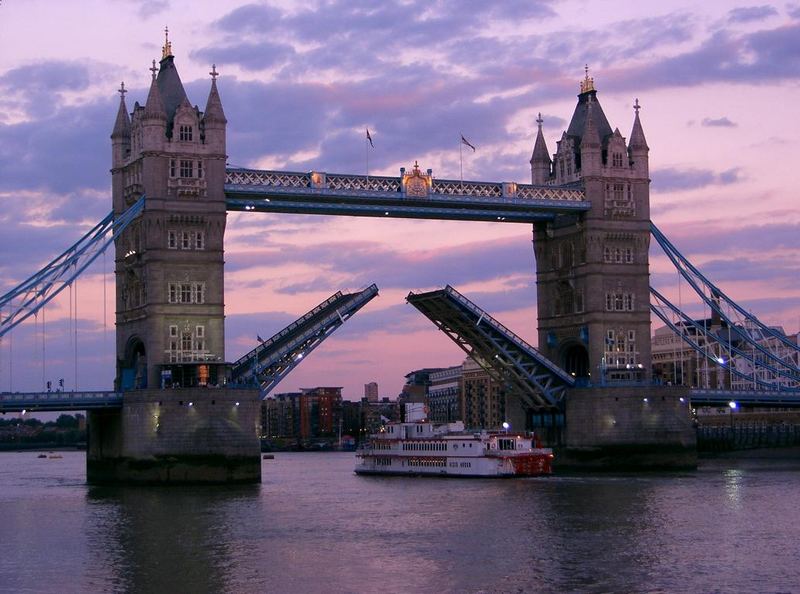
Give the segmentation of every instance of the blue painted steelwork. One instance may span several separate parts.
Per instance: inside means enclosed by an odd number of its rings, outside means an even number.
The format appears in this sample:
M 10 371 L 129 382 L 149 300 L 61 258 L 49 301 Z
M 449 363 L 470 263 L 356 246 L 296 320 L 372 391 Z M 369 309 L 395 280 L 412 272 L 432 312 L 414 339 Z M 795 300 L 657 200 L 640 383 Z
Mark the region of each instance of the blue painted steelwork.
M 692 389 L 689 395 L 690 401 L 693 406 L 703 405 L 718 406 L 727 406 L 731 402 L 735 402 L 737 406 L 762 406 L 783 408 L 800 407 L 800 395 L 785 392 L 771 391 L 716 390 Z
M 680 253 L 677 249 L 655 225 L 651 223 L 651 233 L 670 260 L 683 277 L 707 305 L 732 327 L 736 327 L 737 333 L 742 337 L 754 348 L 770 359 L 776 364 L 785 367 L 794 374 L 800 374 L 800 368 L 769 351 L 750 333 L 749 324 L 758 329 L 763 336 L 774 338 L 788 348 L 800 352 L 800 347 L 792 342 L 785 336 L 776 330 L 767 326 L 732 300 L 710 281 Z M 725 310 L 727 308 L 746 322 L 736 325 Z
M 421 193 L 408 191 L 402 178 L 346 175 L 314 172 L 306 173 L 233 169 L 228 169 L 225 190 L 228 210 L 286 213 L 483 221 L 525 223 L 553 219 L 560 214 L 584 212 L 591 206 L 581 189 L 508 183 L 442 180 L 426 177 Z
M 278 333 L 262 343 L 234 363 L 232 367 L 231 380 L 234 384 L 256 384 L 260 386 L 262 398 L 266 397 L 279 382 L 311 352 L 346 321 L 378 294 L 378 288 L 374 284 L 359 292 L 350 294 L 336 293 Z
M 650 308 L 672 331 L 678 335 L 694 350 L 715 365 L 726 367 L 730 373 L 748 382 L 754 382 L 768 390 L 774 390 L 800 393 L 800 389 L 768 382 L 755 378 L 736 369 L 729 360 L 726 364 L 721 364 L 717 358 L 716 353 L 712 352 L 700 345 L 698 341 L 693 340 L 692 335 L 686 332 L 686 328 L 690 327 L 694 329 L 697 337 L 701 335 L 708 341 L 720 345 L 723 350 L 736 354 L 753 365 L 763 367 L 776 375 L 795 381 L 800 380 L 800 375 L 778 369 L 765 363 L 757 363 L 751 354 L 723 341 L 722 338 L 712 333 L 679 309 L 655 289 L 651 287 L 649 291 L 658 303 L 650 303 Z M 666 308 L 681 319 L 683 327 L 679 327 L 669 319 L 663 311 L 662 306 Z
M 0 413 L 28 411 L 49 412 L 83 410 L 102 408 L 118 408 L 122 406 L 123 394 L 119 392 L 97 391 L 86 391 L 82 392 L 47 392 L 25 393 L 0 393 Z
M 115 220 L 112 212 L 68 249 L 24 282 L 0 297 L 0 314 L 6 308 L 10 308 L 10 314 L 5 317 L 0 316 L 0 337 L 37 312 L 77 278 L 123 231 L 141 212 L 144 207 L 145 197 L 143 196 Z
M 531 345 L 515 334 L 449 285 L 445 289 L 424 293 L 409 293 L 406 300 L 429 319 L 493 377 L 503 385 L 509 384 L 532 408 L 557 407 L 566 388 L 575 385 L 575 379 L 548 359 Z

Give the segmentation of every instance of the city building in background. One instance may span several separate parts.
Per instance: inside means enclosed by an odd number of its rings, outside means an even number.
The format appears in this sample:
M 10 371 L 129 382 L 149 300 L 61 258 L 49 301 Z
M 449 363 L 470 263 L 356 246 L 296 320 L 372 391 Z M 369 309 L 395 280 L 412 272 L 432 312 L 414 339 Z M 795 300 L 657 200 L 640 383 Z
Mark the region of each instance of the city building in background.
M 370 402 L 378 402 L 379 398 L 379 390 L 377 382 L 370 382 L 364 385 L 364 397 Z
M 428 388 L 428 407 L 429 411 L 428 420 L 435 423 L 448 423 L 458 421 L 463 421 L 463 401 L 462 397 L 463 381 L 463 365 L 458 365 L 429 373 L 430 384 Z
M 466 358 L 463 364 L 463 391 L 462 389 L 464 423 L 467 428 L 474 429 L 495 429 L 501 427 L 505 419 L 505 401 L 506 395 L 502 386 L 492 379 L 486 371 L 471 358 Z
M 409 372 L 405 377 L 406 381 L 402 389 L 398 399 L 400 406 L 401 416 L 404 415 L 405 407 L 405 403 L 423 403 L 428 404 L 428 389 L 431 384 L 430 374 L 441 371 L 443 368 L 425 368 Z
M 666 326 L 656 329 L 652 341 L 653 365 L 653 375 L 655 379 L 669 385 L 683 385 L 706 389 L 759 390 L 769 383 L 775 387 L 800 387 L 800 382 L 770 372 L 767 356 L 745 341 L 742 335 L 745 331 L 754 338 L 757 344 L 772 355 L 796 367 L 800 362 L 797 350 L 791 348 L 773 336 L 765 335 L 759 328 L 736 325 L 730 326 L 726 321 L 713 318 L 695 320 L 694 324 L 682 323 L 677 325 L 701 350 L 695 349 Z M 798 344 L 798 334 L 787 336 L 782 327 L 772 327 L 792 343 Z M 711 336 L 717 340 L 706 337 L 706 333 Z

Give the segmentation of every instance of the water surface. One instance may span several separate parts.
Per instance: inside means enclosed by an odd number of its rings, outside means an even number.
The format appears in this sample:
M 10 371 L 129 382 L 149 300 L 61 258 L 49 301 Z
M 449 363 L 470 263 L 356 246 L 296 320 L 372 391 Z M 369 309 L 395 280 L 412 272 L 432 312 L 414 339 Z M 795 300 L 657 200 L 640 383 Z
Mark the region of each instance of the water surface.
M 8 592 L 524 592 L 800 592 L 799 510 L 800 460 L 705 461 L 697 472 L 676 474 L 575 476 L 498 480 L 354 476 L 352 453 L 280 453 L 263 462 L 263 484 L 249 487 L 90 487 L 85 484 L 85 454 L 65 451 L 62 459 L 38 459 L 36 452 L 0 454 L 0 591 Z

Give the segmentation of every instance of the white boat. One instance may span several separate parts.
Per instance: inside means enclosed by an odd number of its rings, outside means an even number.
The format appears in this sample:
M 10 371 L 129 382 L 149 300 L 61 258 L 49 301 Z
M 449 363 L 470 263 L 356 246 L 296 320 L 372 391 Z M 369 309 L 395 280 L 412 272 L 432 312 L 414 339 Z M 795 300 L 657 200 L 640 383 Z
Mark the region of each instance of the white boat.
M 438 425 L 425 421 L 399 423 L 387 423 L 379 433 L 371 435 L 368 443 L 357 450 L 355 473 L 360 474 L 383 475 L 421 475 L 465 477 L 502 477 L 550 475 L 553 453 L 551 449 L 541 447 L 534 435 L 504 431 L 466 432 L 462 422 Z

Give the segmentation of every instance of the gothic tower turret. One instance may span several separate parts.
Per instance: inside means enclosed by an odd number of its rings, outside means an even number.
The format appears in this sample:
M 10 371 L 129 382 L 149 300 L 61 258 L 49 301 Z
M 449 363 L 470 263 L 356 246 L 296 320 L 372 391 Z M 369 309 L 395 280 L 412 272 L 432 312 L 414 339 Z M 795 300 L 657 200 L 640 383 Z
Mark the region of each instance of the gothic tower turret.
M 174 63 L 171 43 L 166 39 L 158 69 L 153 61 L 151 82 L 144 108 L 136 103 L 129 124 L 128 152 L 124 151 L 126 116 L 123 99 L 112 136 L 114 168 L 114 211 L 119 215 L 142 195 L 146 196 L 144 212 L 123 234 L 116 243 L 118 390 L 175 385 L 186 387 L 225 383 L 223 268 L 223 240 L 226 218 L 225 194 L 225 122 L 214 73 L 209 103 L 211 114 L 207 117 L 189 102 Z
M 639 115 L 640 106 L 637 98 L 634 104 L 635 115 L 630 140 L 628 151 L 631 164 L 641 178 L 649 178 L 649 148 L 646 141 L 640 120 Z
M 536 121 L 538 126 L 537 134 L 532 155 L 530 162 L 531 166 L 532 183 L 536 185 L 543 185 L 549 181 L 551 175 L 552 161 L 550 157 L 542 131 L 542 126 L 543 122 L 541 113 L 539 113 Z
M 534 227 L 536 261 L 539 329 L 539 348 L 550 358 L 569 372 L 594 384 L 648 379 L 651 374 L 648 256 L 649 242 L 649 180 L 647 176 L 647 147 L 637 114 L 629 148 L 618 129 L 613 131 L 603 112 L 587 68 L 572 120 L 558 145 L 551 185 L 581 186 L 592 208 L 582 215 L 560 216 L 552 223 L 537 223 Z

